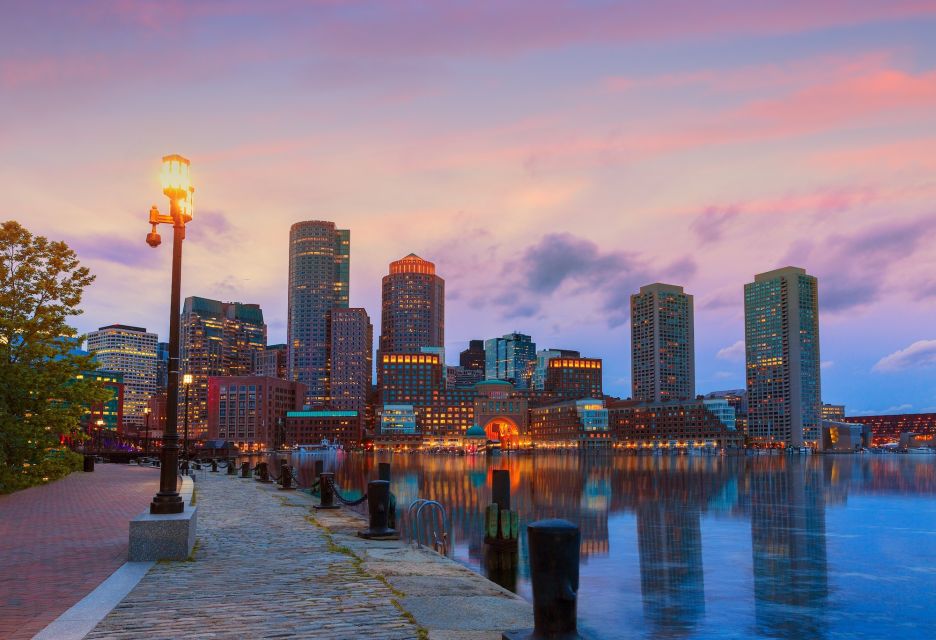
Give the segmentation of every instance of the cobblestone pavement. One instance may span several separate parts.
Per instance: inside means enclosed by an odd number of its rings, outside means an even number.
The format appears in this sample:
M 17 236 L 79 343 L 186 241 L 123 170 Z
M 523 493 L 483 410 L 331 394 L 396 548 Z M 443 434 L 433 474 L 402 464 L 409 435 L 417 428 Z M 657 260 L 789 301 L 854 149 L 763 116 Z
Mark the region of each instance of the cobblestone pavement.
M 331 534 L 309 521 L 308 501 L 291 492 L 276 491 L 275 486 L 210 472 L 199 476 L 196 486 L 196 503 L 199 511 L 196 549 L 190 562 L 157 563 L 130 594 L 86 637 L 90 639 L 227 638 L 300 638 L 345 639 L 370 638 L 386 640 L 421 637 L 419 628 L 398 606 L 399 591 L 361 569 L 361 562 L 345 548 L 333 543 Z
M 158 489 L 159 473 L 157 469 L 113 464 L 98 464 L 94 473 L 76 472 L 57 482 L 20 491 L 0 498 L 0 638 L 12 640 L 31 637 L 94 589 L 127 560 L 129 520 L 145 510 Z

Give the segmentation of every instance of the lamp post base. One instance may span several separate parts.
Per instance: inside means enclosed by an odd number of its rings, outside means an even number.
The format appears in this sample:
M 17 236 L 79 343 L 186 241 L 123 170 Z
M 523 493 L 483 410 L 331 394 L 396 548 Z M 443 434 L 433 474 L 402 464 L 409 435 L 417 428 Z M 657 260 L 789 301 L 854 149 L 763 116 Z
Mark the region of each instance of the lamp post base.
M 182 513 L 184 510 L 184 504 L 181 497 L 178 493 L 166 494 L 159 493 L 154 498 L 150 506 L 150 513 L 154 515 L 164 515 Z

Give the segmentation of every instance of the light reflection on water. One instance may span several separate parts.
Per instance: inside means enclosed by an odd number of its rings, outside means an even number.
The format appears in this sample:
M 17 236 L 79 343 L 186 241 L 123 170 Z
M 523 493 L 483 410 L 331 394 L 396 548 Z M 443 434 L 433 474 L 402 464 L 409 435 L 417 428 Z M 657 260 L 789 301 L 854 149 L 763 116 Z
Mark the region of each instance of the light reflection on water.
M 537 454 L 495 458 L 415 455 L 378 456 L 341 453 L 324 458 L 343 492 L 357 495 L 377 473 L 377 461 L 392 462 L 392 488 L 401 510 L 418 496 L 441 501 L 453 515 L 456 559 L 530 599 L 525 525 L 540 518 L 561 517 L 578 524 L 582 531 L 579 618 L 583 628 L 602 638 L 735 638 L 936 637 L 936 460 L 903 455 L 819 456 L 656 457 Z M 483 510 L 490 500 L 491 470 L 510 469 L 513 508 L 520 512 L 522 534 L 517 561 L 484 551 Z M 314 455 L 293 456 L 303 484 L 311 483 Z

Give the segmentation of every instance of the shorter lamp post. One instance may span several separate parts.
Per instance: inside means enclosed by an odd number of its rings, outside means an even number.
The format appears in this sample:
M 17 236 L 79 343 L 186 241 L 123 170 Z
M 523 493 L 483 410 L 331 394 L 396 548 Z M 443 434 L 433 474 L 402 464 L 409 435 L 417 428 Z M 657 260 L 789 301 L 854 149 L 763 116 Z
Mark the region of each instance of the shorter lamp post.
M 189 391 L 193 381 L 193 374 L 187 373 L 183 375 L 183 385 L 185 390 L 184 437 L 183 453 L 186 460 L 190 459 L 189 448 Z
M 149 443 L 150 421 L 150 415 L 151 411 L 150 407 L 145 407 L 143 411 L 145 416 L 145 429 L 144 436 L 143 449 L 144 455 L 148 455 Z
M 100 455 L 102 450 L 103 429 L 105 422 L 101 417 L 96 421 L 97 431 L 97 454 Z

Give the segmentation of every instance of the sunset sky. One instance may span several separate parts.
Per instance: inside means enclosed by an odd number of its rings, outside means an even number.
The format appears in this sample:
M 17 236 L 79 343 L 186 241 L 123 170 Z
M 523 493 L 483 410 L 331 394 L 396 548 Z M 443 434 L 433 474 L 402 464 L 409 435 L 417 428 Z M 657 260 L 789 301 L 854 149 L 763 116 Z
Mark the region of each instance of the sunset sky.
M 380 280 L 389 262 L 412 252 L 434 262 L 447 287 L 446 344 L 449 363 L 470 340 L 516 331 L 531 334 L 539 347 L 572 348 L 605 360 L 605 392 L 626 397 L 630 392 L 629 295 L 655 280 L 684 285 L 696 298 L 697 391 L 744 387 L 742 286 L 757 273 L 792 263 L 819 277 L 824 401 L 847 404 L 849 415 L 936 410 L 936 1 L 527 2 L 160 1 L 18 2 L 0 0 L 0 219 L 17 219 L 34 232 L 67 241 L 97 276 L 76 323 L 82 332 L 111 323 L 139 324 L 166 336 L 171 245 L 152 250 L 144 242 L 150 205 L 166 206 L 157 184 L 160 156 L 177 152 L 192 159 L 197 209 L 185 245 L 183 294 L 262 304 L 271 343 L 285 341 L 288 229 L 295 220 L 324 219 L 351 230 L 351 305 L 366 307 L 379 333 Z

